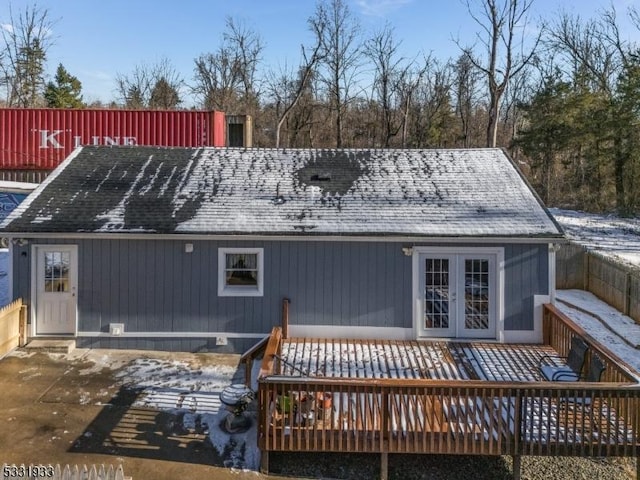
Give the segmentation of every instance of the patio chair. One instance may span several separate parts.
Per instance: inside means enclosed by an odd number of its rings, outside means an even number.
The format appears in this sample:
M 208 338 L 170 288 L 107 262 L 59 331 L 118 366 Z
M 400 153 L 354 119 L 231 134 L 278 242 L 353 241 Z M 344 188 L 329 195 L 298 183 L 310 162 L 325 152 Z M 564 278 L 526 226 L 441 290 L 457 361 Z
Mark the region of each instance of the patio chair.
M 600 357 L 596 354 L 592 352 L 590 360 L 587 374 L 585 378 L 585 382 L 600 382 L 603 373 L 606 368 L 605 364 Z
M 600 382 L 603 373 L 606 368 L 605 364 L 598 355 L 592 352 L 590 358 L 587 374 L 584 378 L 584 382 L 591 382 L 595 383 Z M 565 398 L 564 401 L 570 404 L 582 404 L 588 407 L 592 404 L 593 400 L 590 393 L 585 396 L 578 396 Z
M 557 365 L 551 362 L 552 357 L 546 356 L 542 358 L 539 365 L 539 369 L 543 377 L 549 381 L 575 382 L 580 380 L 586 357 L 586 353 L 588 349 L 587 345 L 581 338 L 574 336 L 571 340 L 571 347 L 567 357 L 565 359 L 565 365 Z

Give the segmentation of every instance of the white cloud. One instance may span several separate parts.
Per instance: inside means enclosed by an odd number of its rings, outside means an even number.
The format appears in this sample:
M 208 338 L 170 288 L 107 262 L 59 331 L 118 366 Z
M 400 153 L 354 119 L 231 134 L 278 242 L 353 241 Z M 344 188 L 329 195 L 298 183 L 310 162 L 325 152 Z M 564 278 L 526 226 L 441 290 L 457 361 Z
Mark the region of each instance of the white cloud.
M 12 25 L 10 24 L 0 24 L 0 28 L 10 33 L 13 33 L 14 29 Z
M 383 17 L 388 13 L 412 2 L 414 0 L 356 0 L 356 3 L 363 14 L 368 16 Z

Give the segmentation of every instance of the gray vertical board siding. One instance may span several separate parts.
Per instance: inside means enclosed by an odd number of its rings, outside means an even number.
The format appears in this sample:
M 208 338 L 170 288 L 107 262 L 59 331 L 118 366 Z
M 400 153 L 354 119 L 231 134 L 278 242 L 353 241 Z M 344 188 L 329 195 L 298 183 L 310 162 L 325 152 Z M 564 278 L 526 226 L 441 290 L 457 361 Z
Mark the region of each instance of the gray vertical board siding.
M 294 325 L 340 325 L 412 328 L 412 259 L 402 253 L 403 244 L 398 242 L 256 241 L 162 240 L 58 240 L 38 240 L 30 244 L 78 244 L 78 261 L 79 289 L 78 294 L 79 332 L 108 332 L 109 323 L 125 323 L 126 332 L 225 332 L 265 334 L 281 322 L 281 302 L 284 297 L 291 298 L 290 319 Z M 533 329 L 533 294 L 548 294 L 548 251 L 546 245 L 515 245 L 505 245 L 505 330 Z M 224 247 L 264 247 L 264 297 L 219 297 L 217 293 L 218 249 Z M 28 246 L 14 249 L 14 269 L 15 295 L 29 300 L 31 251 Z M 184 253 L 185 243 L 194 244 L 194 253 Z M 22 250 L 28 252 L 27 258 L 21 255 Z
M 402 254 L 401 245 L 394 243 L 327 242 L 295 242 L 290 244 L 278 242 L 288 265 L 288 272 L 275 272 L 277 276 L 269 275 L 271 286 L 276 287 L 279 297 L 286 296 L 291 299 L 291 323 L 303 325 L 340 325 L 411 328 L 412 321 L 411 259 Z M 265 279 L 265 296 L 270 286 Z
M 13 261 L 12 269 L 13 293 L 13 299 L 22 298 L 24 303 L 29 305 L 31 297 L 30 294 L 30 283 L 31 279 L 30 275 L 31 271 L 31 252 L 30 245 L 20 246 L 14 244 L 13 251 L 13 258 L 10 260 Z
M 549 295 L 549 274 L 548 251 L 547 245 L 527 245 L 514 244 L 505 246 L 505 271 L 504 282 L 505 286 L 504 303 L 504 316 L 505 330 L 533 330 L 533 325 L 534 312 L 533 295 Z
M 129 240 L 78 240 L 79 260 L 79 331 L 107 332 L 109 323 L 123 322 L 127 332 L 217 332 L 266 333 L 281 322 L 281 302 L 284 297 L 291 298 L 291 323 L 315 325 L 397 326 L 411 328 L 411 259 L 403 255 L 399 245 L 387 243 L 249 241 L 151 241 Z M 219 297 L 217 293 L 218 261 L 218 247 L 264 247 L 264 297 Z M 194 252 L 190 254 L 184 252 L 184 243 L 194 243 Z

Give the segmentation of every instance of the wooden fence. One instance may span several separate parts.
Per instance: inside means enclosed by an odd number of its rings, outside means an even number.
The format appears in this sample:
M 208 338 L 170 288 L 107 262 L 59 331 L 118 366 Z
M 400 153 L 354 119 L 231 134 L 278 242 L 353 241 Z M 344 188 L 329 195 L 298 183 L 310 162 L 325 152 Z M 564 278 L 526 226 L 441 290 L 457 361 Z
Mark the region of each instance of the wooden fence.
M 0 473 L 0 480 L 6 480 L 18 478 L 32 478 L 60 480 L 131 480 L 131 477 L 125 477 L 122 466 L 121 465 L 116 468 L 112 465 L 106 467 L 103 465 L 97 466 L 93 465 L 89 467 L 85 465 L 81 466 L 75 465 L 74 466 L 66 465 L 63 468 L 60 464 L 54 465 L 12 465 L 4 464 Z
M 561 289 L 580 289 L 589 291 L 613 307 L 640 323 L 640 271 L 636 271 L 605 258 L 596 253 L 587 251 L 584 247 L 570 243 L 562 246 L 556 255 L 556 288 Z
M 26 342 L 26 306 L 22 304 L 22 299 L 18 299 L 0 309 L 0 357 L 1 357 L 15 348 L 19 346 L 23 346 Z

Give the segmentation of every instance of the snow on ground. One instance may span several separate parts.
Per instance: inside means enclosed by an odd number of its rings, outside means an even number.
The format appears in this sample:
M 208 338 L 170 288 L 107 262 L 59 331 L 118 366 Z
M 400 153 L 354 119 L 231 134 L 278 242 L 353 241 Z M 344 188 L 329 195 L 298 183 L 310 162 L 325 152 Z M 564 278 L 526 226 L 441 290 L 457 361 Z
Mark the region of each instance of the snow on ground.
M 621 218 L 614 215 L 595 214 L 561 209 L 551 208 L 550 211 L 564 229 L 570 239 L 590 249 L 611 257 L 630 266 L 640 267 L 640 218 Z
M 257 445 L 257 405 L 254 401 L 244 414 L 251 418 L 251 427 L 246 432 L 230 434 L 222 430 L 221 426 L 229 412 L 220 401 L 220 393 L 229 385 L 244 382 L 244 368 L 240 369 L 235 358 L 224 355 L 219 357 L 215 354 L 198 357 L 187 353 L 179 354 L 184 360 L 173 359 L 174 354 L 166 352 L 143 352 L 96 349 L 76 349 L 69 354 L 47 353 L 51 357 L 91 364 L 79 371 L 79 375 L 95 375 L 106 369 L 112 371 L 117 381 L 117 385 L 137 392 L 136 399 L 131 406 L 148 408 L 175 414 L 176 418 L 182 418 L 182 427 L 189 432 L 207 435 L 209 440 L 220 456 L 225 466 L 233 470 L 257 471 L 260 463 L 260 452 Z M 251 384 L 254 391 L 258 388 L 257 379 L 261 365 L 259 360 L 253 363 Z M 15 349 L 8 356 L 26 358 L 37 354 L 23 349 Z M 81 404 L 101 405 L 104 399 L 91 399 L 88 395 L 79 399 Z M 27 379 L 29 375 L 41 375 L 28 370 L 19 372 Z M 105 390 L 97 395 L 101 397 L 109 393 Z
M 590 293 L 580 290 L 559 290 L 556 295 L 558 308 L 580 326 L 590 335 L 605 346 L 636 371 L 637 377 L 640 382 L 640 326 L 631 319 L 616 310 Z
M 247 432 L 228 434 L 220 428 L 229 412 L 221 403 L 219 397 L 223 389 L 238 380 L 235 376 L 238 367 L 227 365 L 200 365 L 196 366 L 184 361 L 150 358 L 141 358 L 135 360 L 117 373 L 116 377 L 127 387 L 141 390 L 133 405 L 171 412 L 186 411 L 183 417 L 183 427 L 190 431 L 200 430 L 204 432 L 223 459 L 226 467 L 245 470 L 258 470 L 261 455 L 257 446 L 257 422 L 255 410 L 248 412 L 252 419 L 252 426 Z
M 237 377 L 238 365 L 221 362 L 216 362 L 214 355 L 208 365 L 192 361 L 170 359 L 164 352 L 158 352 L 152 357 L 145 355 L 130 362 L 127 358 L 118 356 L 118 351 L 100 350 L 89 350 L 82 354 L 82 358 L 91 362 L 91 366 L 80 371 L 80 375 L 90 375 L 105 369 L 118 370 L 115 374 L 118 384 L 139 392 L 133 406 L 150 408 L 171 413 L 181 413 L 177 417 L 182 419 L 182 425 L 186 431 L 203 433 L 208 436 L 227 468 L 256 471 L 259 467 L 260 453 L 257 447 L 257 420 L 254 409 L 248 413 L 252 418 L 252 426 L 248 431 L 231 435 L 222 430 L 220 426 L 229 412 L 221 403 L 219 397 L 224 388 L 234 383 L 240 383 L 243 379 Z M 256 377 L 260 365 L 257 361 L 258 370 L 253 369 Z

